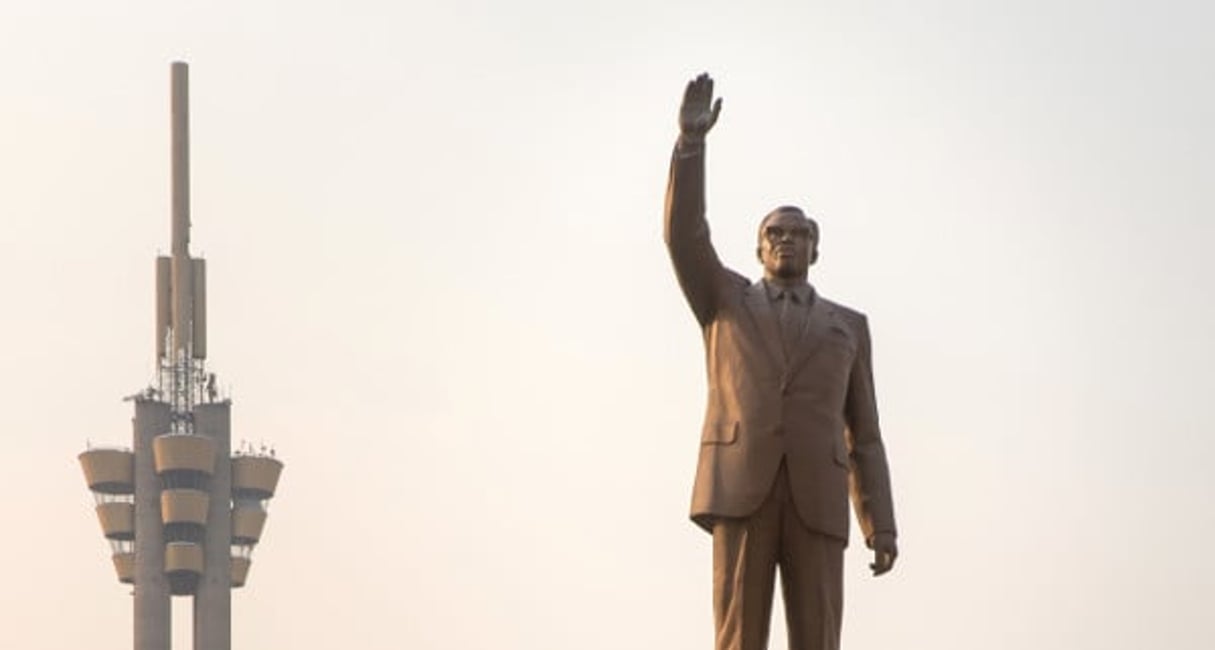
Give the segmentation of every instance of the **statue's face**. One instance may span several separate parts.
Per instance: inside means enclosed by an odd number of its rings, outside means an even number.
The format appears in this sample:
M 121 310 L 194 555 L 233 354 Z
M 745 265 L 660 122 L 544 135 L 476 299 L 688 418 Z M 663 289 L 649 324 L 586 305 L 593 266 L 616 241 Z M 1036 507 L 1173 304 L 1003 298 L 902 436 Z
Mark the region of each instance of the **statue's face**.
M 818 231 L 816 225 L 797 209 L 786 209 L 770 215 L 761 223 L 759 241 L 758 254 L 765 271 L 765 276 L 786 279 L 805 278 L 808 268 L 817 258 Z

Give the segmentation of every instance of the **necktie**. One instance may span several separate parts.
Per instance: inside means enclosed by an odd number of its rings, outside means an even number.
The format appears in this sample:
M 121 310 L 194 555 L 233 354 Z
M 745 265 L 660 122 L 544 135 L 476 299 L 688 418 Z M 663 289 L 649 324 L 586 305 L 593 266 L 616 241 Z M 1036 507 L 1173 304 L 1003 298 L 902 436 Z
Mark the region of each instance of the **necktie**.
M 780 302 L 779 317 L 782 340 L 786 356 L 791 355 L 798 341 L 800 330 L 800 321 L 798 309 L 798 298 L 794 292 L 786 290 L 781 292 L 778 296 L 778 301 Z

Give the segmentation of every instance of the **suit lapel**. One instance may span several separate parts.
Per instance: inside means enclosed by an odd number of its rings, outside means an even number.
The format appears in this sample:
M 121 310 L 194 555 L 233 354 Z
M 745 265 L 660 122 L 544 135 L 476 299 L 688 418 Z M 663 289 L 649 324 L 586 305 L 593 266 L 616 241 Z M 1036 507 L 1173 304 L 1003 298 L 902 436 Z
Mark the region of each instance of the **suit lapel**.
M 745 291 L 745 303 L 759 331 L 764 347 L 775 367 L 785 367 L 785 357 L 776 315 L 771 307 L 763 282 L 757 281 L 749 286 Z
M 830 328 L 833 318 L 831 307 L 821 298 L 815 295 L 812 302 L 808 316 L 803 324 L 803 328 L 790 360 L 789 375 L 794 376 L 806 362 L 823 343 L 830 334 Z

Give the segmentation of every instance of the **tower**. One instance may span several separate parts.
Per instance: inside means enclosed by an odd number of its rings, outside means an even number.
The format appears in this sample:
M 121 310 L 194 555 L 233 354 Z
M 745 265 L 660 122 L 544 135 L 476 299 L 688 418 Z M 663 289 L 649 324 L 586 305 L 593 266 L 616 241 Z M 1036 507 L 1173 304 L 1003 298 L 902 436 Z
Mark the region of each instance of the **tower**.
M 193 596 L 193 637 L 195 650 L 231 650 L 231 589 L 244 585 L 250 568 L 252 548 L 259 542 L 266 519 L 266 503 L 274 494 L 283 465 L 267 447 L 231 450 L 231 401 L 218 395 L 215 375 L 206 371 L 206 303 L 205 260 L 189 256 L 188 66 L 176 61 L 171 68 L 172 175 L 171 254 L 156 259 L 156 385 L 129 398 L 135 405 L 131 448 L 91 448 L 78 455 L 87 481 L 97 500 L 96 510 L 105 536 L 111 543 L 113 561 L 120 582 L 134 585 L 134 650 L 169 650 L 171 643 L 171 596 Z

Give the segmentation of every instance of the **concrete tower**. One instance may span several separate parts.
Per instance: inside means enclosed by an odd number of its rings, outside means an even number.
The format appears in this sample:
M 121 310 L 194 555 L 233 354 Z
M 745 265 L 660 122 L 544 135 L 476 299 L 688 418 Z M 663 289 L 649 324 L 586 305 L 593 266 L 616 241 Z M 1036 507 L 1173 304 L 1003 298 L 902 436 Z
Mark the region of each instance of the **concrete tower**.
M 230 400 L 218 397 L 215 374 L 206 372 L 205 260 L 190 257 L 188 98 L 188 66 L 180 62 L 171 64 L 172 164 L 171 256 L 156 259 L 156 325 L 157 385 L 131 397 L 135 407 L 132 448 L 90 448 L 79 456 L 89 488 L 96 495 L 96 509 L 105 537 L 110 540 L 119 581 L 134 585 L 134 650 L 169 650 L 171 643 L 171 596 L 193 596 L 194 650 L 231 650 L 231 588 L 244 586 L 250 566 L 252 548 L 259 542 L 266 519 L 266 503 L 273 495 L 283 466 L 266 447 L 231 450 Z

